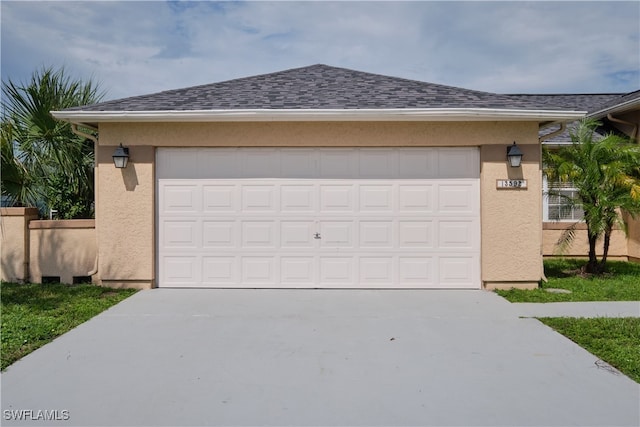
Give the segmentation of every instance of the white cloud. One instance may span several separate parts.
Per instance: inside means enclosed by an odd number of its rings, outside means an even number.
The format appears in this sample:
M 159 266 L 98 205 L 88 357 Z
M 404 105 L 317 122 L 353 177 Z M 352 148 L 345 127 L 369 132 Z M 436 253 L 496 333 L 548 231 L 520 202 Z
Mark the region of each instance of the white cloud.
M 5 0 L 0 3 L 2 15 L 2 79 L 25 80 L 38 65 L 64 65 L 75 74 L 100 80 L 111 98 L 142 94 L 319 63 L 494 92 L 594 92 L 631 91 L 640 87 L 640 4 L 635 2 L 217 2 L 22 2 Z

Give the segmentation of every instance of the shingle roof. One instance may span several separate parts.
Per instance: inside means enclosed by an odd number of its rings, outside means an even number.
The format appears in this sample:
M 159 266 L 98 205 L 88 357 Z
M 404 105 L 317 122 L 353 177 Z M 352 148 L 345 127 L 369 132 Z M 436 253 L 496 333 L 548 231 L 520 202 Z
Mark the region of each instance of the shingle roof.
M 509 96 L 526 100 L 538 102 L 544 104 L 555 105 L 590 112 L 598 110 L 605 104 L 619 100 L 624 94 L 620 93 L 603 93 L 601 94 L 510 94 Z
M 410 109 L 465 108 L 531 110 L 575 111 L 574 106 L 553 105 L 546 100 L 533 97 L 501 95 L 406 79 L 386 76 L 318 64 L 310 66 L 216 83 L 104 102 L 92 105 L 72 108 L 64 111 L 102 112 L 107 111 L 191 111 L 224 110 L 332 109 L 345 110 L 370 109 Z
M 629 93 L 587 94 L 547 94 L 535 95 L 527 94 L 509 95 L 525 99 L 536 100 L 540 102 L 546 102 L 588 111 L 587 117 L 591 117 L 597 119 L 603 118 L 607 112 L 614 111 L 620 108 L 637 108 L 640 103 L 640 90 Z M 575 128 L 577 122 L 568 123 L 566 130 L 550 138 L 545 140 L 545 144 L 561 144 L 571 142 L 570 131 Z M 605 123 L 602 128 L 598 129 L 597 135 L 602 135 L 612 130 Z M 542 129 L 539 134 L 541 137 L 554 131 L 554 129 Z
M 640 90 L 621 95 L 604 103 L 593 109 L 589 109 L 589 113 L 596 118 L 604 117 L 606 113 L 618 110 L 632 109 L 633 108 L 637 109 L 640 104 Z

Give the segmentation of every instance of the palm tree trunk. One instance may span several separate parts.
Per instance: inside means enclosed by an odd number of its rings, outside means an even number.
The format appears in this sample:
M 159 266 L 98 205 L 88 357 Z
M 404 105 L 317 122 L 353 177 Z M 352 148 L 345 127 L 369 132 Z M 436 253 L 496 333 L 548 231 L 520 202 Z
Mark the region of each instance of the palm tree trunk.
M 600 264 L 598 268 L 598 273 L 601 273 L 605 271 L 607 258 L 610 244 L 610 240 L 612 231 L 612 227 L 608 227 L 605 231 L 604 235 L 603 254 Z
M 597 273 L 598 267 L 598 261 L 596 255 L 596 248 L 597 236 L 592 235 L 591 230 L 587 230 L 588 234 L 589 250 L 589 258 L 588 262 L 585 267 L 585 272 L 588 273 L 593 273 L 591 274 Z

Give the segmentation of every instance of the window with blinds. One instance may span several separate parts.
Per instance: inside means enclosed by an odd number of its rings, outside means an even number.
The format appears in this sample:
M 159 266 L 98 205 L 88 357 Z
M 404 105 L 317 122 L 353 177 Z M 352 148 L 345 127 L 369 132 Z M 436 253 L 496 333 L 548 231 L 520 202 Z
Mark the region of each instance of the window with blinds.
M 545 176 L 544 183 L 543 221 L 556 221 L 575 222 L 583 219 L 583 211 L 581 205 L 574 203 L 577 193 L 577 189 L 570 183 L 548 183 Z

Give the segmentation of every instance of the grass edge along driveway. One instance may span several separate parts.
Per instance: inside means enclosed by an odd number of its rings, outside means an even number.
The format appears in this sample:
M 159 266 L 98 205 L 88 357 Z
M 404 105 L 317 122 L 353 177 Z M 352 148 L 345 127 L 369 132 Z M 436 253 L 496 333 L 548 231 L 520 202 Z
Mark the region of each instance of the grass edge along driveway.
M 573 341 L 580 346 L 640 384 L 640 318 L 555 318 L 537 318 L 543 323 Z
M 0 286 L 1 309 L 0 330 L 1 343 L 0 356 L 0 364 L 2 371 L 21 358 L 42 346 L 137 292 L 132 289 L 115 289 L 88 284 L 82 285 L 48 284 L 22 284 L 2 282 Z
M 580 269 L 587 261 L 579 259 L 554 258 L 543 261 L 548 282 L 542 282 L 538 290 L 517 290 L 495 291 L 512 303 L 526 302 L 539 303 L 601 301 L 640 301 L 640 264 L 625 262 L 607 262 L 608 272 L 601 276 L 583 276 L 579 274 Z M 635 381 L 640 383 L 640 318 L 537 318 L 542 322 L 625 374 Z M 551 288 L 568 290 L 572 293 L 551 293 L 547 291 Z

